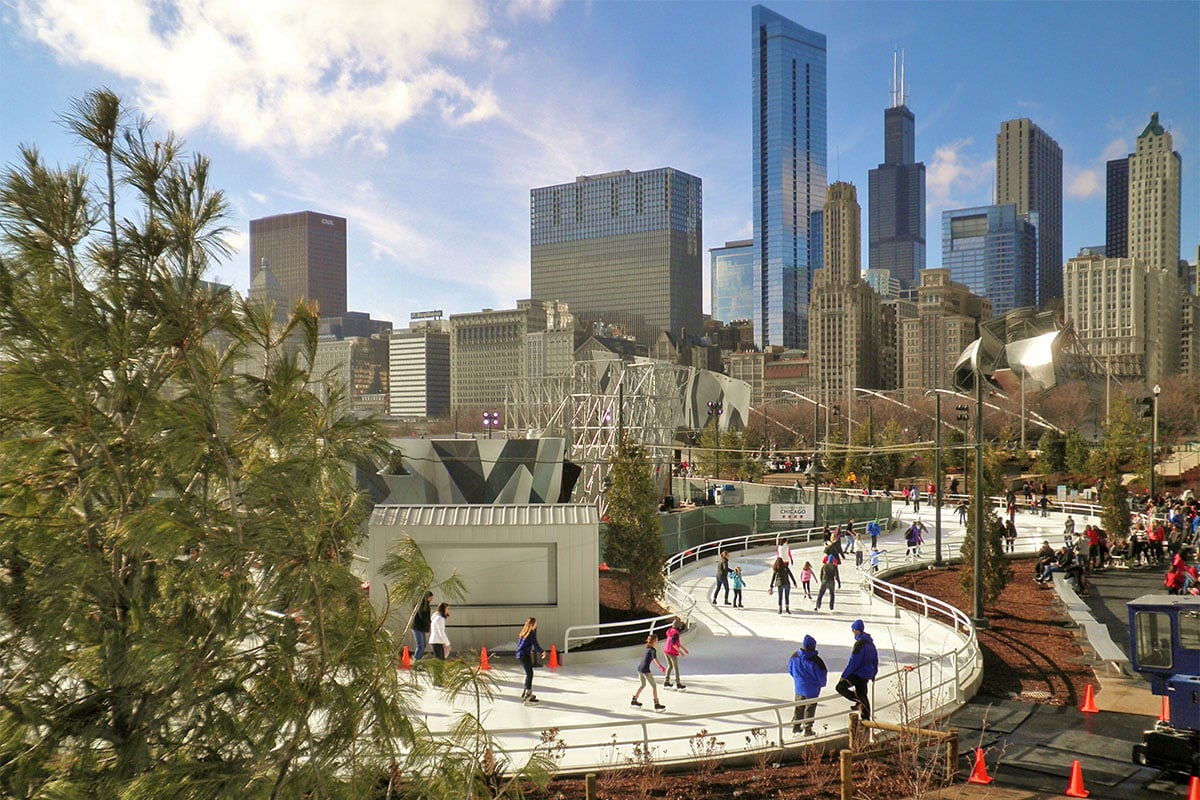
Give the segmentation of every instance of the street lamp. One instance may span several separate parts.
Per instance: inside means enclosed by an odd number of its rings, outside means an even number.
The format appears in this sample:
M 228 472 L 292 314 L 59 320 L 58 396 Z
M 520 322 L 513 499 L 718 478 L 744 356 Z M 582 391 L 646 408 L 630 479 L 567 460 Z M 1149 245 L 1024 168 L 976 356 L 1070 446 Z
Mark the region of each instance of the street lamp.
M 819 412 L 821 403 L 797 392 L 786 389 L 780 389 L 781 393 L 801 399 L 812 404 L 814 408 L 813 437 L 813 443 L 816 444 L 819 437 Z
M 1149 474 L 1150 497 L 1151 503 L 1155 503 L 1156 491 L 1157 434 L 1158 426 L 1158 421 L 1159 397 L 1161 393 L 1161 386 L 1157 384 L 1152 389 L 1153 397 L 1151 443 L 1150 476 Z
M 819 510 L 819 477 L 822 470 L 819 454 L 814 450 L 813 455 L 804 473 L 812 479 L 814 512 L 813 523 L 816 528 L 819 524 L 818 514 Z
M 720 417 L 723 412 L 723 403 L 720 401 L 709 401 L 707 404 L 707 414 L 710 419 L 715 421 L 716 452 L 715 471 L 715 478 L 720 481 Z
M 485 411 L 482 416 L 483 418 L 483 426 L 487 429 L 488 439 L 492 439 L 492 429 L 500 424 L 500 417 L 499 412 L 489 411 Z
M 936 493 L 935 504 L 935 566 L 941 567 L 944 563 L 942 557 L 942 498 L 944 478 L 943 473 L 941 435 L 941 394 L 935 389 L 925 393 L 926 397 L 932 392 L 935 398 L 935 413 L 936 417 L 935 432 L 935 489 Z

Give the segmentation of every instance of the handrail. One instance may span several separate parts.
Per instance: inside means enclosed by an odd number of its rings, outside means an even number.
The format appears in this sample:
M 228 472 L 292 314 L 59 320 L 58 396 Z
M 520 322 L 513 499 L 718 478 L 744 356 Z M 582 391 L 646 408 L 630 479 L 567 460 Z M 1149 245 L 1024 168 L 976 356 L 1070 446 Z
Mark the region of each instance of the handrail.
M 742 735 L 749 746 L 725 751 L 726 755 L 785 746 L 785 731 L 793 725 L 794 700 L 729 710 L 646 720 L 635 719 L 558 725 L 556 729 L 561 747 L 560 768 L 567 769 L 618 767 L 626 762 L 620 757 L 632 758 L 637 747 L 641 753 L 657 752 L 656 763 L 691 760 L 689 741 L 699 728 L 728 741 L 738 741 Z M 963 642 L 952 650 L 919 658 L 913 663 L 879 674 L 871 685 L 871 701 L 877 716 L 894 712 L 907 723 L 932 718 L 961 703 L 968 688 L 976 682 L 982 669 L 982 658 L 973 622 L 966 614 L 948 603 L 869 575 L 862 579 L 872 598 L 896 606 L 896 613 L 910 613 L 940 625 L 945 625 L 962 636 Z M 531 753 L 543 745 L 541 728 L 490 729 L 490 735 L 507 739 L 506 751 L 511 757 Z M 844 735 L 841 711 L 825 711 L 814 718 L 819 728 L 828 731 L 810 741 L 822 741 Z M 591 732 L 594 736 L 568 741 L 575 734 Z M 909 610 L 897 607 L 898 601 L 910 604 Z M 701 723 L 696 730 L 688 729 L 689 722 Z M 815 704 L 830 698 L 826 696 L 809 701 Z M 676 744 L 671 755 L 667 745 Z M 512 739 L 524 742 L 513 747 Z M 882 702 L 877 695 L 888 695 Z
M 563 636 L 563 655 L 585 643 L 603 639 L 617 638 L 644 631 L 648 635 L 663 628 L 678 615 L 687 623 L 696 604 L 695 598 L 669 579 L 672 573 L 692 562 L 717 554 L 724 550 L 747 550 L 754 546 L 785 538 L 807 542 L 820 535 L 823 529 L 819 527 L 745 534 L 705 543 L 673 555 L 664 562 L 663 570 L 666 575 L 665 595 L 668 605 L 677 610 L 668 614 L 619 622 L 572 625 L 565 630 Z

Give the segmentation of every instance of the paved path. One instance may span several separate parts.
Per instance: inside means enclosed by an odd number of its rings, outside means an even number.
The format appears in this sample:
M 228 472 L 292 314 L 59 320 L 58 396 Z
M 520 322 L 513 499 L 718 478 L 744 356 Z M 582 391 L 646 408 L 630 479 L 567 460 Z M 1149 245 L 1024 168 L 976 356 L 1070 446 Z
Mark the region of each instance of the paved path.
M 837 595 L 835 610 L 815 611 L 800 589 L 792 591 L 792 615 L 778 615 L 775 598 L 766 592 L 773 551 L 737 552 L 733 561 L 748 581 L 743 608 L 711 604 L 712 560 L 674 574 L 674 580 L 697 599 L 692 631 L 684 641 L 692 654 L 680 660 L 687 692 L 666 689 L 658 687 L 667 711 L 655 715 L 649 691 L 642 693 L 643 709 L 632 708 L 629 701 L 638 684 L 635 669 L 639 654 L 635 649 L 611 662 L 581 663 L 567 655 L 560 670 L 537 669 L 533 686 L 541 705 L 530 707 L 519 702 L 523 675 L 512 657 L 491 659 L 500 694 L 484 710 L 484 722 L 508 749 L 528 747 L 541 731 L 555 726 L 570 749 L 561 764 L 568 769 L 604 763 L 620 763 L 632 756 L 631 747 L 611 742 L 645 741 L 661 761 L 688 757 L 692 744 L 688 739 L 703 728 L 718 736 L 726 752 L 737 752 L 783 735 L 785 742 L 795 742 L 790 730 L 790 708 L 764 708 L 792 701 L 794 687 L 786 671 L 787 660 L 805 634 L 813 635 L 830 671 L 829 684 L 819 699 L 817 728 L 823 739 L 844 735 L 849 704 L 832 690 L 853 642 L 849 624 L 863 618 L 880 651 L 882 672 L 913 664 L 922 657 L 955 650 L 963 639 L 949 628 L 896 615 L 892 608 L 860 591 L 861 576 L 851 556 L 841 568 L 843 588 Z M 893 512 L 902 524 L 879 539 L 885 562 L 904 561 L 903 529 L 916 517 L 932 532 L 922 551 L 924 562 L 933 560 L 933 509 L 926 504 L 917 515 L 897 501 Z M 1061 544 L 1062 515 L 1018 515 L 1018 552 L 1033 553 L 1044 539 Z M 874 696 L 880 719 L 899 722 L 898 697 L 914 694 L 901 688 L 897 680 L 879 681 Z M 431 730 L 446 730 L 466 707 L 452 708 L 442 698 L 431 693 L 420 702 Z M 957 554 L 964 534 L 955 514 L 947 507 L 943 514 L 944 554 Z M 820 550 L 815 546 L 794 548 L 797 577 L 803 561 L 819 562 Z M 947 660 L 930 668 L 946 675 L 955 666 Z M 723 718 L 718 725 L 708 716 Z

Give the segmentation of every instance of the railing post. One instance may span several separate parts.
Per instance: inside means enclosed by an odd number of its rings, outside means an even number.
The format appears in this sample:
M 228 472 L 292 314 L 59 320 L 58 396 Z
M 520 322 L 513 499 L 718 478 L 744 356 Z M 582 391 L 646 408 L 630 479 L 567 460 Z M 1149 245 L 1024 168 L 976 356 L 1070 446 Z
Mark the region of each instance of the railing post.
M 840 755 L 841 800 L 853 800 L 854 795 L 853 774 L 853 754 L 851 749 L 841 749 Z

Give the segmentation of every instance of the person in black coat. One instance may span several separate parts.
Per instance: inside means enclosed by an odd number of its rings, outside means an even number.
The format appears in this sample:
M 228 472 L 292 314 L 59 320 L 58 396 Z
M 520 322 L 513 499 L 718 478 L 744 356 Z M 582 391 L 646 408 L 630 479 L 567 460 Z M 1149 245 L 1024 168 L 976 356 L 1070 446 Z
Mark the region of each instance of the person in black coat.
M 413 657 L 413 661 L 421 659 L 425 652 L 431 629 L 431 601 L 434 594 L 429 590 L 415 609 L 412 624 L 412 629 L 416 644 L 416 649 Z

